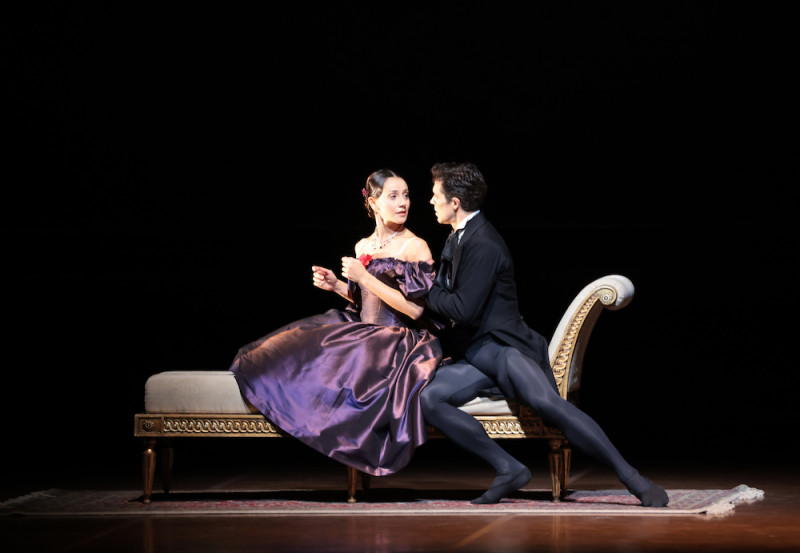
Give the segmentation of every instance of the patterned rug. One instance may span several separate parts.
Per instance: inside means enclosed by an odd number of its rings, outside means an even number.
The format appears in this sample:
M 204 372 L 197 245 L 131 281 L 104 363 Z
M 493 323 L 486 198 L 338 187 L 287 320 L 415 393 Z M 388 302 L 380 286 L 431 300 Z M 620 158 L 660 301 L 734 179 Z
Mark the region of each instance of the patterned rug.
M 238 515 L 258 516 L 403 515 L 466 515 L 507 514 L 538 515 L 629 515 L 642 516 L 687 515 L 716 515 L 729 513 L 737 504 L 761 500 L 764 495 L 763 491 L 743 485 L 731 489 L 694 490 L 680 489 L 668 490 L 670 504 L 665 508 L 642 508 L 637 499 L 627 491 L 615 489 L 571 492 L 560 502 L 552 502 L 547 491 L 520 491 L 513 497 L 493 505 L 473 505 L 468 502 L 475 492 L 453 491 L 427 491 L 382 489 L 363 492 L 365 497 L 352 505 L 343 500 L 341 492 L 287 491 L 254 492 L 250 491 L 203 491 L 154 494 L 152 504 L 143 504 L 140 491 L 81 491 L 57 489 L 36 492 L 0 503 L 0 516 L 71 516 L 75 517 L 108 516 L 171 515 L 186 516 L 209 515 L 215 516 Z

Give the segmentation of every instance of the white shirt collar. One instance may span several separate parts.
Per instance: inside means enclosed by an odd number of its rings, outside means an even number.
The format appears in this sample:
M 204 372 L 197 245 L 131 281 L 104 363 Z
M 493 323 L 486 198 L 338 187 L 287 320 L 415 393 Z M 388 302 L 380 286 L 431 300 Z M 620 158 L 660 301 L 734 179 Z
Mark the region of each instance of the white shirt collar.
M 478 214 L 481 210 L 476 210 L 460 222 L 460 224 L 456 227 L 455 231 L 463 230 L 465 227 L 468 221 Z

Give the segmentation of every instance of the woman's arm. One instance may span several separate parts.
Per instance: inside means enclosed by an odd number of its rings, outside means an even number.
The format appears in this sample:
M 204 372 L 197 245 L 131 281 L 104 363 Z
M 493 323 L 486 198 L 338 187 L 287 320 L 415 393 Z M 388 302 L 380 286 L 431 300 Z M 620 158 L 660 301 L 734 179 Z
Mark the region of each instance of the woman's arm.
M 424 298 L 414 299 L 406 297 L 401 291 L 391 287 L 381 281 L 373 275 L 369 273 L 360 261 L 351 257 L 343 257 L 342 262 L 342 276 L 367 288 L 392 308 L 416 320 L 420 318 L 424 311 Z M 420 239 L 408 248 L 408 262 L 432 261 L 431 253 L 425 241 Z
M 329 269 L 318 266 L 312 266 L 313 276 L 313 285 L 324 290 L 336 292 L 338 294 L 349 301 L 352 302 L 347 284 L 336 277 L 336 275 Z

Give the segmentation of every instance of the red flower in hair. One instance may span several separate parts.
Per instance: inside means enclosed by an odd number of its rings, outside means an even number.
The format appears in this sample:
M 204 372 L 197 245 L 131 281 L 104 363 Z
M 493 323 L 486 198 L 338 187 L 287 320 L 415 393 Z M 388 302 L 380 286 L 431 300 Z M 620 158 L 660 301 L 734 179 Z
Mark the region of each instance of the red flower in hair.
M 362 255 L 358 257 L 358 259 L 365 267 L 369 264 L 373 257 L 369 254 L 362 254 Z

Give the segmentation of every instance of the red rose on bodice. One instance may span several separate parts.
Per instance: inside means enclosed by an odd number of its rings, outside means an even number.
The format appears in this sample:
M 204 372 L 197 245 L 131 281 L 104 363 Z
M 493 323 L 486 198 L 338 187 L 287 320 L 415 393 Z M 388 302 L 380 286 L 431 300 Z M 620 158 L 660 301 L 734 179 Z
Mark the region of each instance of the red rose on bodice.
M 364 267 L 368 266 L 368 265 L 372 259 L 372 256 L 369 254 L 362 254 L 362 255 L 358 257 L 358 259 L 364 266 Z

